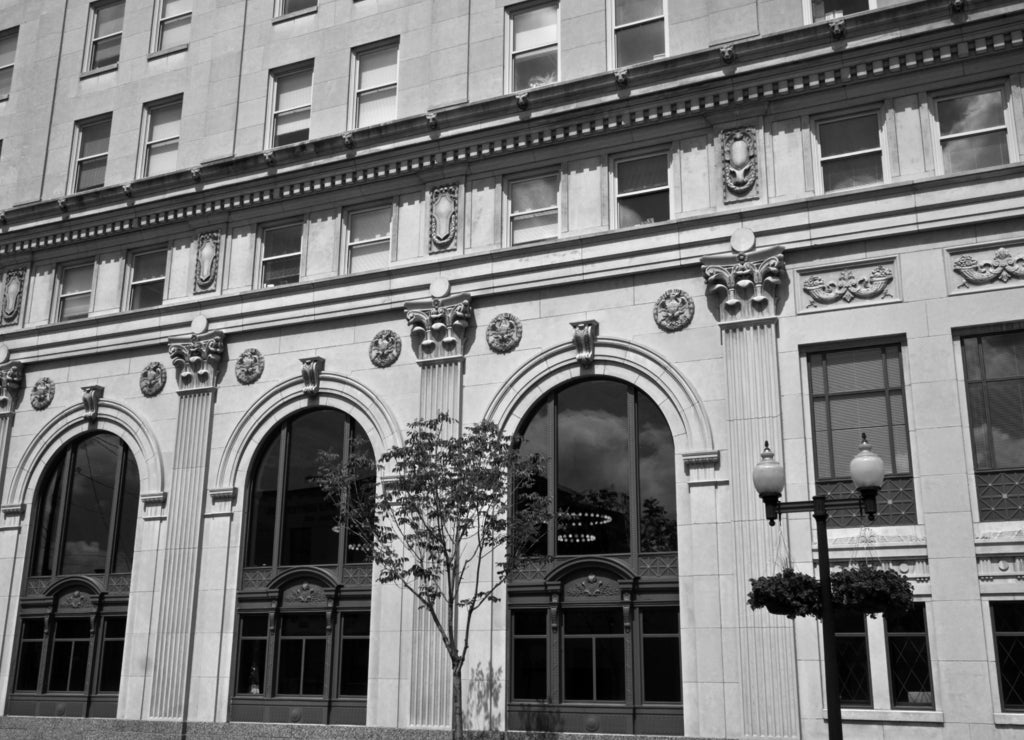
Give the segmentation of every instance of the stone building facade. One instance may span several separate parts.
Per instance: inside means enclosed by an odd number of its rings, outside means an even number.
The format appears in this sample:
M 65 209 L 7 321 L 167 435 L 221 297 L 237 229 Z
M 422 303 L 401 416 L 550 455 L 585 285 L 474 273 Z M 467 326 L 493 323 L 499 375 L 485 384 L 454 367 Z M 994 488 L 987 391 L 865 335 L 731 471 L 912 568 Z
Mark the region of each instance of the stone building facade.
M 466 423 L 490 419 L 549 460 L 541 485 L 558 511 L 535 567 L 520 569 L 473 631 L 464 688 L 470 728 L 711 737 L 825 738 L 819 625 L 749 610 L 748 580 L 790 564 L 811 572 L 817 552 L 809 517 L 768 527 L 749 476 L 766 439 L 788 466 L 788 500 L 851 490 L 846 465 L 865 431 L 887 464 L 877 522 L 846 514 L 833 520 L 829 540 L 836 567 L 867 561 L 909 576 L 917 605 L 905 619 L 840 619 L 843 713 L 848 738 L 1014 738 L 1024 727 L 1024 222 L 1024 4 L 1011 0 L 738 0 L 732 3 L 655 0 L 272 0 L 102 0 L 90 3 L 0 1 L 0 729 L 14 737 L 99 730 L 173 736 L 274 737 L 276 723 L 377 728 L 439 729 L 448 723 L 447 667 L 431 625 L 406 593 L 381 583 L 308 480 L 315 450 L 368 443 L 377 455 L 402 441 L 408 422 L 445 410 Z

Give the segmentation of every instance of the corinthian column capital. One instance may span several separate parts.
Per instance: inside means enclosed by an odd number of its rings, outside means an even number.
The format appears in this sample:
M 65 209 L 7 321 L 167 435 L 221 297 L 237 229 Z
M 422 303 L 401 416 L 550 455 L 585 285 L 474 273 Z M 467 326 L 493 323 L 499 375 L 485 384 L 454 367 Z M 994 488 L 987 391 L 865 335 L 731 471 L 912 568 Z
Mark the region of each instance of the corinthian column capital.
M 224 333 L 218 330 L 210 332 L 194 333 L 186 337 L 173 338 L 168 341 L 168 348 L 170 359 L 176 370 L 178 386 L 180 390 L 190 390 L 216 387 L 221 364 L 225 351 Z
M 719 318 L 720 323 L 774 316 L 776 307 L 776 286 L 785 279 L 785 266 L 782 246 L 755 249 L 755 235 L 747 229 L 739 229 L 731 236 L 731 253 L 704 257 L 701 261 L 702 271 L 709 293 L 717 294 L 721 300 Z

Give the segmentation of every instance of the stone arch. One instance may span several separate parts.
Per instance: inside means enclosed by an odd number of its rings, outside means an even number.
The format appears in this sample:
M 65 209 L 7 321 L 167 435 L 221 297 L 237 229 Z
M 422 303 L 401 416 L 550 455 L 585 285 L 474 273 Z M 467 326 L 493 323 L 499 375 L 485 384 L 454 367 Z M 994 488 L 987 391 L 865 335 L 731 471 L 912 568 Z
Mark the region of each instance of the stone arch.
M 338 374 L 325 373 L 321 375 L 319 392 L 314 399 L 303 391 L 304 384 L 301 378 L 293 378 L 276 385 L 252 405 L 234 428 L 225 446 L 212 488 L 229 488 L 243 483 L 260 443 L 281 421 L 297 412 L 314 408 L 332 408 L 349 414 L 365 431 L 376 455 L 401 442 L 402 434 L 397 419 L 388 407 L 368 388 L 352 379 Z
M 57 451 L 76 437 L 93 432 L 109 432 L 122 439 L 131 451 L 138 467 L 141 500 L 162 499 L 165 494 L 165 478 L 163 458 L 156 437 L 148 425 L 131 409 L 115 401 L 100 399 L 96 420 L 88 421 L 81 406 L 73 406 L 61 412 L 46 424 L 30 443 L 23 457 L 23 464 L 17 468 L 10 487 L 8 504 L 25 505 L 29 500 L 30 492 L 35 491 L 46 465 Z
M 584 368 L 578 361 L 576 346 L 570 342 L 554 346 L 537 354 L 515 372 L 499 389 L 485 413 L 484 418 L 496 422 L 503 430 L 514 431 L 538 401 L 555 388 L 575 379 L 598 377 L 614 378 L 634 385 L 645 393 L 659 406 L 671 430 L 676 453 L 713 452 L 715 448 L 709 417 L 699 396 L 683 375 L 667 360 L 655 352 L 630 341 L 612 337 L 597 337 L 593 364 Z

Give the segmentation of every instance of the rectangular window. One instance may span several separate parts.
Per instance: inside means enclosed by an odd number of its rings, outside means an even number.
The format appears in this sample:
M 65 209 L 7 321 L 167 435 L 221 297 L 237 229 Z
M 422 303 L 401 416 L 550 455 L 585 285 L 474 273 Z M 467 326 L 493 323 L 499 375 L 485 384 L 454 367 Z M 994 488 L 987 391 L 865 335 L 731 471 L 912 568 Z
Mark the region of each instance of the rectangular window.
M 86 72 L 116 65 L 119 61 L 125 0 L 119 0 L 115 2 L 94 3 L 90 8 L 88 55 Z
M 102 118 L 77 124 L 78 144 L 74 181 L 74 191 L 83 191 L 104 186 L 111 127 L 111 115 Z
M 663 0 L 614 0 L 614 26 L 615 66 L 621 67 L 665 57 L 665 21 Z
M 64 268 L 61 274 L 58 302 L 57 316 L 58 322 L 87 316 L 91 307 L 91 294 L 93 278 L 93 264 Z
M 973 458 L 981 521 L 1000 521 L 1024 519 L 1024 331 L 1017 331 L 962 338 L 968 409 L 972 435 Z
M 668 608 L 644 608 L 640 609 L 642 636 L 643 676 L 643 690 L 642 694 L 644 703 L 681 703 L 681 661 L 679 627 L 679 612 L 677 606 Z
M 188 44 L 190 37 L 190 28 L 193 5 L 193 0 L 160 0 L 159 5 L 155 51 L 162 51 L 184 46 Z
M 51 647 L 48 684 L 47 690 L 51 692 L 83 692 L 85 688 L 90 639 L 90 620 L 81 618 L 56 619 Z
M 182 100 L 180 97 L 173 100 L 150 104 L 145 107 L 147 121 L 143 168 L 142 176 L 151 176 L 171 172 L 177 169 L 182 107 Z
M 236 670 L 236 694 L 262 695 L 265 691 L 263 681 L 266 664 L 267 642 L 267 614 L 240 616 L 238 659 Z
M 276 18 L 282 16 L 303 11 L 317 8 L 317 0 L 278 0 L 277 12 L 275 14 Z
M 627 227 L 669 220 L 670 212 L 667 157 L 663 154 L 617 162 L 616 171 L 616 182 L 618 227 Z
M 871 6 L 870 0 L 812 0 L 811 4 L 812 10 L 812 17 L 814 21 L 837 18 L 838 17 L 868 10 Z
M 564 700 L 569 701 L 623 701 L 625 694 L 625 678 L 623 617 L 622 609 L 583 609 L 565 610 L 563 614 Z
M 1002 709 L 1006 712 L 1024 712 L 1024 601 L 991 602 L 996 661 Z
M 549 662 L 547 650 L 547 609 L 522 609 L 512 611 L 512 700 L 544 700 L 548 699 L 547 674 Z
M 872 703 L 867 636 L 865 621 L 866 617 L 862 613 L 841 609 L 835 609 L 835 632 L 839 679 L 839 695 L 842 706 L 859 707 L 871 707 Z
M 166 249 L 135 255 L 132 264 L 132 270 L 130 286 L 130 299 L 129 308 L 133 310 L 158 306 L 163 304 L 167 257 Z
M 389 44 L 355 52 L 355 104 L 354 127 L 364 127 L 394 120 L 397 115 L 397 79 L 398 41 Z
M 903 614 L 885 615 L 884 619 L 892 706 L 896 708 L 934 708 L 934 697 L 932 688 L 924 603 L 915 603 L 910 611 Z
M 550 175 L 543 177 L 514 181 L 509 184 L 509 209 L 511 244 L 516 245 L 546 239 L 557 238 L 559 231 L 559 175 Z
M 119 691 L 122 668 L 126 627 L 126 617 L 108 617 L 103 622 L 102 638 L 99 673 L 97 687 L 97 691 L 115 693 Z
M 881 183 L 883 180 L 882 151 L 880 142 L 878 114 L 873 113 L 844 119 L 819 123 L 817 130 L 824 192 Z
M 340 616 L 342 620 L 339 663 L 338 694 L 342 696 L 366 696 L 368 687 L 369 645 L 370 612 L 342 612 Z
M 309 64 L 300 68 L 271 73 L 273 96 L 270 146 L 275 147 L 309 140 L 310 127 L 313 65 Z
M 817 492 L 839 498 L 856 495 L 849 477 L 849 462 L 858 452 L 862 434 L 866 434 L 875 451 L 884 460 L 886 477 L 878 499 L 879 512 L 876 524 L 916 524 L 916 513 L 902 372 L 900 345 L 881 346 L 813 353 L 808 354 Z M 862 526 L 867 521 L 854 510 L 831 513 L 829 526 Z
M 511 76 L 512 90 L 518 91 L 556 82 L 558 78 L 558 3 L 550 3 L 510 13 L 511 31 Z
M 348 248 L 349 272 L 354 273 L 386 268 L 390 260 L 392 213 L 391 205 L 385 207 L 355 212 L 349 216 Z
M 43 619 L 25 619 L 22 624 L 22 631 L 14 689 L 16 691 L 24 691 L 35 692 L 39 690 L 39 681 L 45 635 Z
M 322 696 L 324 691 L 326 647 L 326 617 L 322 614 L 287 615 L 280 618 L 280 636 L 278 642 L 277 679 L 277 693 L 284 695 L 307 695 Z
M 18 28 L 0 32 L 0 101 L 5 100 L 9 97 L 11 88 L 18 35 Z
M 303 231 L 303 223 L 296 223 L 287 225 L 265 229 L 263 233 L 263 246 L 261 286 L 270 287 L 295 283 L 299 280 Z
M 936 101 L 940 145 L 942 153 L 943 171 L 948 174 L 1009 163 L 1008 137 L 1005 110 L 1006 106 L 1002 89 L 983 92 L 942 99 Z

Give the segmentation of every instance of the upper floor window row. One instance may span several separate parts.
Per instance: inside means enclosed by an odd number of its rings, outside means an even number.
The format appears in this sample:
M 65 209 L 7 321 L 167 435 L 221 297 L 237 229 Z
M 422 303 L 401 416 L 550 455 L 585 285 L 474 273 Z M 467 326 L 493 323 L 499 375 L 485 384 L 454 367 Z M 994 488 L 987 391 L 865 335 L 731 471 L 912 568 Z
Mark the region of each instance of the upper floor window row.
M 4 101 L 9 97 L 13 78 L 14 66 L 18 35 L 18 28 L 0 31 L 0 101 Z

